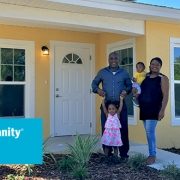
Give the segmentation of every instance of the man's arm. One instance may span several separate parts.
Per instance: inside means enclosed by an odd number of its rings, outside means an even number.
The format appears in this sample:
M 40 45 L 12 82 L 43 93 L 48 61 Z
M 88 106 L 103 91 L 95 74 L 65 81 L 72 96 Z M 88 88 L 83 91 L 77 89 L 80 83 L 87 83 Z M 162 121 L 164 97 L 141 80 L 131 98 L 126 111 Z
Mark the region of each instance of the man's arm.
M 100 70 L 92 82 L 91 87 L 92 87 L 92 91 L 95 93 L 99 94 L 100 96 L 104 97 L 105 94 L 103 90 L 99 88 L 99 85 L 102 81 L 101 75 L 101 71 Z

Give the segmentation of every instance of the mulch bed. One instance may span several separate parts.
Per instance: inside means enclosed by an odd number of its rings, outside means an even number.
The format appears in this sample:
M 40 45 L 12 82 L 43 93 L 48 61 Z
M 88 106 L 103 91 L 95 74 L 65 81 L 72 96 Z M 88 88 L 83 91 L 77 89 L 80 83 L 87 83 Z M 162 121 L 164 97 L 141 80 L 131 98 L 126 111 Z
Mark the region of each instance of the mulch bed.
M 93 154 L 90 160 L 88 170 L 88 178 L 85 179 L 88 180 L 164 180 L 167 178 L 163 178 L 160 174 L 158 170 L 149 167 L 144 165 L 139 170 L 135 170 L 129 167 L 127 163 L 127 162 L 122 161 L 118 162 L 114 162 L 109 160 L 107 160 L 103 154 Z M 48 164 L 39 165 L 35 165 L 32 169 L 33 169 L 33 171 L 30 178 L 28 175 L 27 175 L 25 180 L 73 180 L 73 178 L 70 173 L 67 173 L 60 170 L 54 163 L 49 161 Z M 19 175 L 23 174 L 26 170 L 25 166 L 19 165 L 1 165 L 0 168 L 0 179 L 7 179 L 7 175 L 10 174 Z M 180 149 L 170 148 L 172 149 L 163 149 L 165 150 L 180 154 Z M 63 156 L 64 155 L 55 155 L 56 161 L 60 160 Z

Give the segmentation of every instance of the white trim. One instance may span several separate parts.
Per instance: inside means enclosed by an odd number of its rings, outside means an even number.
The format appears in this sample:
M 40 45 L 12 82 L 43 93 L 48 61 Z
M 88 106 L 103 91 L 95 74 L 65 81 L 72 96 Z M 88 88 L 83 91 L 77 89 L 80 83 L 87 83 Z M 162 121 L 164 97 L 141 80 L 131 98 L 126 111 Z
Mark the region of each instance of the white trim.
M 55 133 L 54 131 L 55 113 L 55 98 L 54 100 L 55 94 L 55 81 L 54 83 L 55 75 L 55 67 L 54 69 L 55 61 L 54 56 L 55 56 L 54 52 L 56 44 L 57 45 L 68 46 L 69 48 L 70 44 L 72 46 L 85 48 L 85 47 L 90 49 L 91 57 L 91 67 L 88 68 L 91 68 L 91 80 L 94 76 L 95 72 L 95 46 L 94 44 L 82 43 L 67 42 L 59 41 L 50 41 L 50 62 L 50 136 L 53 137 L 54 137 Z M 96 134 L 96 113 L 95 97 L 92 92 L 91 97 L 91 102 L 92 100 L 91 107 L 91 124 L 92 122 L 91 134 Z
M 25 73 L 26 81 L 24 82 L 20 82 L 14 84 L 26 84 L 25 87 L 25 117 L 27 118 L 34 117 L 35 115 L 35 43 L 32 41 L 15 40 L 7 39 L 0 39 L 0 47 L 13 48 L 20 48 L 25 49 L 26 55 L 26 68 Z M 4 81 L 3 84 L 5 84 Z M 8 83 L 9 82 L 5 83 L 8 84 Z M 12 84 L 11 82 L 10 84 Z
M 165 19 L 180 20 L 180 13 L 179 9 L 171 8 L 163 6 L 153 5 L 143 3 L 139 3 L 135 2 L 135 3 L 119 1 L 115 0 L 61 0 L 51 0 L 45 1 L 43 2 L 42 0 L 30 1 L 20 0 L 16 1 L 8 0 L 1 0 L 1 6 L 4 4 L 10 5 L 14 5 L 26 7 L 32 7 L 42 9 L 61 11 L 78 12 L 84 14 L 91 14 L 103 16 L 108 14 L 108 16 L 113 17 L 120 17 L 138 19 L 146 19 L 151 18 L 151 20 L 155 18 L 160 19 L 158 18 Z
M 129 39 L 127 40 L 119 41 L 114 43 L 108 44 L 107 47 L 106 58 L 107 56 L 107 66 L 108 64 L 108 57 L 109 53 L 115 51 L 123 49 L 130 48 L 132 47 L 133 49 L 133 73 L 135 70 L 136 56 L 135 51 L 136 53 L 135 48 L 135 39 Z M 134 106 L 134 117 L 130 117 L 129 115 L 128 119 L 128 124 L 133 125 L 137 125 L 137 110 Z
M 68 11 L 57 10 L 45 8 L 30 7 L 26 5 L 23 6 L 4 3 L 0 3 L 0 24 L 11 24 L 15 25 L 34 26 L 42 27 L 59 28 L 70 28 L 68 29 L 74 28 L 86 30 L 100 32 L 100 31 L 104 32 L 121 33 L 129 35 L 144 35 L 144 20 L 137 20 L 130 18 L 115 17 L 105 16 L 100 16 L 97 13 L 93 14 L 83 13 Z M 62 8 L 62 4 L 58 4 L 61 6 Z M 94 12 L 94 9 L 90 9 Z
M 174 87 L 175 82 L 178 82 L 179 84 L 180 81 L 175 81 L 174 78 L 174 47 L 180 47 L 180 38 L 170 38 L 170 75 L 171 73 L 170 80 L 170 85 L 171 93 L 170 91 L 171 97 L 171 122 L 172 126 L 180 126 L 180 118 L 176 118 L 175 115 L 175 100 L 174 102 L 175 98 Z

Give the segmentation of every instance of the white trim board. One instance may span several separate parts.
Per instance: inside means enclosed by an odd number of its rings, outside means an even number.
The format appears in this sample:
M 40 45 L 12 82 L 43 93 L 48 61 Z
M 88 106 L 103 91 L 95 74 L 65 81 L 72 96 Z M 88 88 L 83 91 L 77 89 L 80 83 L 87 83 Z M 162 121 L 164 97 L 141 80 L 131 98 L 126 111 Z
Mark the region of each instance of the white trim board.
M 179 81 L 175 81 L 174 78 L 174 47 L 179 47 L 180 49 L 180 38 L 170 38 L 170 75 L 171 73 L 170 80 L 170 89 L 171 93 L 170 91 L 171 101 L 171 125 L 174 126 L 180 126 L 180 117 L 175 117 L 175 96 L 174 87 L 174 83 L 179 83 L 180 85 L 180 79 Z
M 56 10 L 52 9 L 48 9 L 33 7 L 23 6 L 10 4 L 0 3 L 0 23 L 17 25 L 32 26 L 40 27 L 61 28 L 70 28 L 68 29 L 74 28 L 88 30 L 98 32 L 108 32 L 125 34 L 130 35 L 144 35 L 145 32 L 144 27 L 144 20 L 137 20 L 130 18 L 112 17 L 106 16 L 102 16 L 91 14 L 85 14 L 77 12 Z

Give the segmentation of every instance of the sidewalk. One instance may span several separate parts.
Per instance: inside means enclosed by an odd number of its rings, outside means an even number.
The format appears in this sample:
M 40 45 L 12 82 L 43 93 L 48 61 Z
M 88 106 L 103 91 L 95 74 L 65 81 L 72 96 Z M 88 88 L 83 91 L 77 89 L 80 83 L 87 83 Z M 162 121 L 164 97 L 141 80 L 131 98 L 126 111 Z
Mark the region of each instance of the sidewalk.
M 74 136 L 66 136 L 62 137 L 59 137 L 49 138 L 46 143 L 46 146 L 45 151 L 50 153 L 61 154 L 65 154 L 67 149 L 67 144 L 73 144 L 74 140 Z M 149 166 L 151 167 L 160 170 L 162 170 L 166 165 L 174 163 L 179 169 L 180 167 L 180 155 L 175 154 L 170 152 L 159 149 L 157 149 L 157 159 L 155 164 Z M 130 142 L 130 149 L 129 154 L 130 156 L 136 153 L 141 153 L 145 155 L 146 156 L 148 156 L 148 146 L 144 144 L 139 144 Z M 102 150 L 100 142 L 98 143 L 96 151 L 98 152 L 102 152 Z
M 164 169 L 164 165 L 165 166 L 169 164 L 173 164 L 174 163 L 179 169 L 180 167 L 180 155 L 166 151 L 159 149 L 157 149 L 157 156 L 156 163 L 152 164 L 154 165 L 149 165 L 150 167 L 160 170 Z M 134 144 L 134 143 L 130 145 L 130 151 L 129 155 L 131 155 L 135 153 L 141 153 L 145 155 L 146 156 L 148 156 L 148 146 L 143 144 Z

